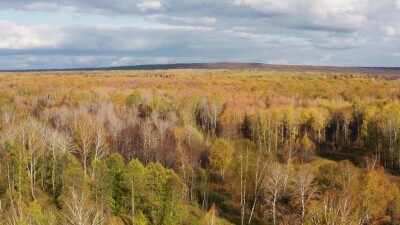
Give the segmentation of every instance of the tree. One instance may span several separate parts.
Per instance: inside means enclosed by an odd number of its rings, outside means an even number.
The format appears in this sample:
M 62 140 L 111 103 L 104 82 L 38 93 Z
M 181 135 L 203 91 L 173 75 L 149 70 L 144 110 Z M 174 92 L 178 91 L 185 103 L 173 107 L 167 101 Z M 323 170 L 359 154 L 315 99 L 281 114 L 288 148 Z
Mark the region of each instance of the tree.
M 268 169 L 269 169 L 269 176 L 266 182 L 265 187 L 265 198 L 268 203 L 271 207 L 272 219 L 273 225 L 277 224 L 277 206 L 279 198 L 285 193 L 286 187 L 288 180 L 288 175 L 287 171 L 283 166 L 278 163 L 271 163 Z
M 344 139 L 345 143 L 348 143 L 349 140 L 350 128 L 349 126 L 353 119 L 352 113 L 351 113 L 350 109 L 346 108 L 342 110 L 341 115 L 342 123 L 343 127 L 343 131 Z
M 171 124 L 167 121 L 161 119 L 155 118 L 154 117 L 153 122 L 157 129 L 158 133 L 158 137 L 157 139 L 161 142 L 159 143 L 163 144 L 165 137 L 167 131 L 170 125 Z
M 218 217 L 218 212 L 215 204 L 213 204 L 211 208 L 209 210 L 204 216 L 200 224 L 203 225 L 231 225 L 231 223 L 222 218 Z
M 231 168 L 233 158 L 234 150 L 230 143 L 223 139 L 217 139 L 213 144 L 210 149 L 209 157 L 210 165 L 211 169 L 216 173 L 220 173 L 219 174 L 223 181 L 224 180 L 226 176 L 226 172 L 229 171 L 230 166 Z
M 52 188 L 53 194 L 53 198 L 56 199 L 57 197 L 57 180 L 59 181 L 56 176 L 57 168 L 59 166 L 61 158 L 64 154 L 71 153 L 72 141 L 68 134 L 59 132 L 54 130 L 55 131 L 50 131 L 49 136 L 51 137 L 47 140 L 47 144 L 50 151 L 52 161 L 51 172 Z
M 92 149 L 93 145 L 93 141 L 95 136 L 92 122 L 90 117 L 88 118 L 81 118 L 75 121 L 74 124 L 74 132 L 77 152 L 83 164 L 84 169 L 84 173 L 87 174 L 87 164 L 89 160 L 90 153 Z
M 362 123 L 360 129 L 360 137 L 364 140 L 365 140 L 367 144 L 371 144 L 370 140 L 371 141 L 373 140 L 374 130 L 376 131 L 378 129 L 370 129 L 374 127 L 376 121 L 374 121 L 376 118 L 376 116 L 379 111 L 375 106 L 367 106 L 362 113 L 361 118 L 362 116 Z
M 144 157 L 146 162 L 148 162 L 150 158 L 150 156 L 149 151 L 153 149 L 158 145 L 159 141 L 157 137 L 156 133 L 153 127 L 153 124 L 148 120 L 142 124 L 142 129 L 143 145 Z
M 325 140 L 325 128 L 328 122 L 329 114 L 329 113 L 326 109 L 322 108 L 312 108 L 311 115 L 311 121 L 310 121 L 312 129 L 317 132 L 318 139 L 318 143 L 322 142 L 320 141 L 322 140 L 320 139 Z
M 105 181 L 108 185 L 106 196 L 107 201 L 112 211 L 115 215 L 119 215 L 121 211 L 123 204 L 122 199 L 123 201 L 123 190 L 122 185 L 124 174 L 123 176 L 124 161 L 123 157 L 117 153 L 112 153 L 105 161 L 107 170 L 106 175 L 107 176 Z
M 298 132 L 298 124 L 299 124 L 297 112 L 295 108 L 291 105 L 290 105 L 283 107 L 283 123 L 286 131 L 286 135 L 287 139 L 291 140 L 295 140 L 297 136 Z
M 317 187 L 313 184 L 314 176 L 312 172 L 309 168 L 301 168 L 297 173 L 293 180 L 294 186 L 294 198 L 300 203 L 301 209 L 301 223 L 304 224 L 305 222 L 306 211 L 306 207 L 309 203 L 311 199 L 315 196 L 317 189 Z
M 201 199 L 201 209 L 204 210 L 208 209 L 209 200 L 208 200 L 210 193 L 211 189 L 210 184 L 211 186 L 210 180 L 210 176 L 208 171 L 202 168 L 199 168 L 198 170 L 197 179 L 199 184 L 198 189 Z
M 386 160 L 390 161 L 388 166 L 394 169 L 396 164 L 400 167 L 400 146 L 399 142 L 400 122 L 400 104 L 389 104 L 385 106 L 382 112 L 380 120 L 378 122 L 378 127 L 381 132 L 383 141 L 385 142 L 381 143 L 387 148 L 386 155 L 387 155 Z M 378 145 L 381 144 L 378 139 Z M 383 162 L 386 164 L 388 162 Z
M 94 129 L 94 138 L 93 136 L 94 142 L 94 154 L 92 162 L 93 167 L 92 168 L 92 176 L 91 174 L 92 179 L 94 178 L 96 170 L 96 166 L 99 162 L 101 160 L 107 156 L 109 151 L 108 146 L 107 139 L 106 141 L 107 135 L 106 130 L 99 120 L 97 122 Z
M 228 139 L 232 140 L 237 139 L 237 135 L 239 130 L 238 127 L 239 120 L 239 116 L 236 110 L 232 107 L 227 107 L 222 113 L 220 117 L 220 121 L 222 130 L 222 135 Z
M 148 213 L 151 224 L 160 224 L 165 223 L 174 224 L 179 223 L 184 218 L 182 213 L 186 211 L 182 209 L 183 201 L 186 197 L 185 193 L 187 193 L 186 187 L 172 170 L 164 168 L 160 163 L 151 163 L 146 166 L 146 180 L 147 188 L 143 194 L 144 202 L 143 211 L 149 212 Z
M 64 224 L 79 225 L 100 225 L 106 223 L 103 213 L 98 210 L 89 199 L 89 194 L 83 190 L 80 192 L 75 189 L 73 189 L 71 193 L 71 198 L 66 204 L 67 208 L 65 209 L 64 220 Z
M 135 159 L 129 162 L 126 166 L 124 170 L 123 186 L 125 190 L 130 190 L 130 208 L 132 224 L 138 224 L 137 216 L 142 217 L 144 216 L 141 210 L 136 210 L 138 208 L 140 209 L 140 205 L 143 198 L 143 193 L 145 190 L 146 185 L 145 180 L 146 182 L 145 173 L 145 168 L 139 160 Z M 138 221 L 143 220 L 142 218 Z
M 247 181 L 248 165 L 248 157 L 249 159 L 248 153 L 248 149 L 246 149 L 246 154 L 244 157 L 242 153 L 240 156 L 240 196 L 241 216 L 241 224 L 243 225 L 244 223 L 245 218 L 246 198 Z M 249 220 L 251 221 L 251 217 Z
M 202 145 L 203 141 L 204 141 L 203 134 L 196 129 L 196 128 L 189 125 L 185 125 L 183 129 L 184 142 L 190 147 L 194 147 L 197 146 Z
M 308 134 L 306 133 L 305 133 L 299 142 L 300 147 L 303 154 L 302 161 L 304 163 L 309 162 L 311 157 L 316 149 L 316 147 L 313 141 L 312 141 L 308 138 Z
M 259 147 L 259 150 L 262 151 L 271 152 L 272 145 L 274 136 L 272 131 L 277 131 L 271 127 L 274 119 L 276 119 L 277 118 L 272 118 L 272 114 L 269 110 L 267 111 L 262 111 L 258 112 L 255 114 L 250 118 L 251 128 L 253 139 L 253 141 L 257 142 Z
M 361 101 L 357 100 L 356 100 L 352 102 L 352 106 L 351 107 L 354 120 L 356 128 L 356 140 L 359 140 L 361 131 L 362 119 L 362 105 Z
M 203 98 L 199 103 L 197 113 L 197 119 L 200 124 L 206 131 L 210 131 L 214 134 L 217 128 L 217 124 L 223 111 L 223 104 L 221 96 L 217 95 L 218 96 L 214 96 L 207 98 Z
M 35 187 L 36 177 L 38 165 L 40 161 L 44 155 L 44 140 L 41 138 L 45 135 L 46 127 L 38 121 L 33 119 L 28 119 L 21 124 L 18 128 L 18 133 L 16 138 L 17 142 L 17 146 L 21 149 L 20 153 L 24 155 L 21 156 L 27 169 L 28 176 L 30 183 L 30 193 L 33 200 L 35 199 Z
M 384 217 L 390 205 L 395 199 L 399 193 L 398 189 L 393 186 L 395 185 L 391 183 L 383 172 L 384 171 L 366 171 L 362 174 L 361 179 L 361 189 L 357 193 L 361 201 L 363 209 L 361 209 L 365 212 L 366 216 L 371 224 L 379 224 Z
M 316 225 L 323 224 L 340 224 L 357 225 L 364 224 L 366 218 L 364 214 L 359 214 L 356 207 L 354 200 L 351 196 L 347 195 L 340 195 L 336 193 L 330 193 L 325 196 L 323 201 L 318 205 L 314 207 L 310 215 L 310 224 Z
M 289 164 L 292 160 L 292 155 L 293 157 L 295 151 L 294 146 L 294 144 L 298 134 L 298 127 L 299 123 L 298 118 L 298 114 L 296 110 L 292 105 L 288 105 L 283 108 L 283 125 L 282 130 L 283 128 L 286 132 L 285 131 L 286 140 L 287 140 L 285 144 L 286 144 L 287 153 L 286 153 L 288 157 L 286 158 Z M 284 135 L 282 135 L 283 139 Z
M 62 182 L 62 188 L 59 199 L 61 200 L 61 206 L 65 208 L 65 204 L 69 199 L 72 194 L 73 189 L 74 190 L 78 191 L 84 188 L 85 184 L 85 175 L 83 170 L 77 159 L 70 154 L 69 155 L 68 153 L 63 155 L 61 161 L 65 163 L 63 166 L 61 178 Z
M 269 178 L 269 173 L 268 168 L 269 168 L 268 164 L 272 162 L 267 161 L 261 162 L 261 160 L 259 156 L 256 160 L 255 170 L 253 167 L 254 179 L 253 181 L 254 183 L 252 195 L 252 202 L 251 209 L 248 221 L 248 224 L 251 224 L 253 216 L 254 213 L 258 202 L 260 197 L 261 197 L 262 193 L 265 189 Z
M 50 210 L 44 211 L 40 205 L 37 201 L 33 201 L 29 206 L 29 211 L 30 223 L 33 224 L 56 224 L 56 217 L 53 212 L 49 211 Z

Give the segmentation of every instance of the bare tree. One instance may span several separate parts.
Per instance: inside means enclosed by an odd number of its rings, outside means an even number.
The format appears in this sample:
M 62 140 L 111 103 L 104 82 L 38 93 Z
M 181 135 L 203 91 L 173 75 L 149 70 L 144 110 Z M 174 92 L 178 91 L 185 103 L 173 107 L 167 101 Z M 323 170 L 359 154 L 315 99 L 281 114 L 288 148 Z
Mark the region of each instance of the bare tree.
M 199 105 L 198 116 L 200 120 L 201 125 L 206 129 L 212 132 L 214 132 L 217 127 L 217 123 L 221 114 L 223 110 L 223 106 L 222 102 L 218 99 L 214 97 L 209 99 L 205 99 L 205 98 L 201 100 Z
M 245 160 L 242 153 L 240 156 L 240 195 L 241 215 L 241 224 L 243 225 L 244 223 L 245 216 L 246 200 L 246 194 L 247 182 L 248 162 L 248 148 L 246 149 L 246 153 Z
M 309 168 L 302 168 L 296 175 L 293 180 L 293 181 L 295 188 L 294 192 L 294 196 L 299 202 L 301 206 L 301 219 L 303 225 L 305 221 L 305 217 L 306 207 L 310 200 L 314 197 L 317 190 L 317 189 L 313 184 L 314 176 L 312 172 Z
M 285 192 L 288 179 L 288 175 L 287 171 L 283 166 L 278 163 L 272 163 L 269 167 L 269 176 L 266 183 L 265 193 L 267 202 L 269 203 L 272 209 L 271 210 L 273 222 L 274 225 L 278 224 L 277 223 L 277 204 L 279 199 L 284 193 Z
M 11 179 L 11 174 L 12 172 L 9 165 L 7 169 L 8 190 L 7 192 L 10 203 L 10 211 L 7 220 L 7 224 L 13 225 L 20 224 L 28 224 L 28 220 L 29 218 L 27 214 L 22 208 L 21 205 L 22 201 L 21 197 L 19 200 L 15 200 L 13 196 L 13 190 L 15 189 L 15 185 L 12 178 Z
M 322 204 L 318 211 L 311 213 L 310 220 L 311 224 L 317 225 L 321 224 L 334 225 L 338 224 L 357 225 L 363 225 L 367 218 L 365 213 L 358 213 L 352 199 L 349 195 L 339 195 L 336 193 L 331 193 L 326 195 Z
M 170 125 L 171 124 L 167 121 L 166 121 L 159 119 L 153 119 L 153 121 L 155 125 L 157 128 L 158 133 L 160 142 L 162 144 L 165 138 L 165 134 L 167 130 Z
M 264 162 L 261 166 L 261 159 L 257 158 L 255 173 L 254 184 L 253 201 L 251 211 L 249 217 L 248 224 L 251 224 L 252 218 L 258 201 L 262 191 L 263 191 L 267 182 L 268 172 L 268 164 L 271 162 Z
M 18 145 L 22 150 L 23 154 L 22 158 L 27 168 L 28 176 L 30 183 L 31 197 L 35 200 L 35 188 L 36 176 L 38 164 L 40 160 L 43 156 L 45 152 L 44 149 L 44 142 L 43 137 L 45 134 L 46 127 L 38 121 L 34 119 L 30 118 L 21 124 L 20 124 L 18 128 L 17 137 Z
M 75 137 L 76 147 L 77 152 L 83 164 L 85 174 L 87 174 L 87 163 L 89 159 L 89 155 L 93 145 L 94 134 L 93 125 L 90 117 L 88 118 L 82 118 L 75 121 L 74 130 Z
M 153 124 L 148 120 L 142 124 L 143 145 L 144 155 L 146 161 L 150 160 L 149 159 L 149 151 L 155 148 L 158 144 L 158 139 L 153 127 Z
M 98 113 L 98 117 L 105 117 L 103 118 L 105 125 L 105 127 L 107 131 L 108 137 L 116 142 L 109 146 L 110 147 L 112 151 L 118 151 L 121 146 L 122 141 L 122 132 L 124 128 L 127 124 L 126 123 L 116 111 L 115 106 L 111 104 L 102 105 L 102 106 Z
M 64 216 L 64 220 L 65 224 L 78 225 L 98 225 L 105 224 L 105 220 L 103 214 L 94 207 L 90 205 L 89 196 L 90 195 L 84 192 L 86 191 L 78 192 L 75 188 L 72 192 L 71 201 L 66 204 L 67 205 L 66 209 L 67 211 Z

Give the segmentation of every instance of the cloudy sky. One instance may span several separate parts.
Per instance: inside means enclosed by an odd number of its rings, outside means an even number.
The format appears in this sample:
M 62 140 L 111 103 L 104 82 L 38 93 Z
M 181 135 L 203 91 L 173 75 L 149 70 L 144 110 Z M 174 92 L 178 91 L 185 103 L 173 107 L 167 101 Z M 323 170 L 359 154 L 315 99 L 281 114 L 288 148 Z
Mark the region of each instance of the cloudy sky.
M 255 62 L 281 64 L 302 64 L 352 66 L 400 66 L 400 0 L 0 0 L 0 69 L 71 68 L 195 62 Z

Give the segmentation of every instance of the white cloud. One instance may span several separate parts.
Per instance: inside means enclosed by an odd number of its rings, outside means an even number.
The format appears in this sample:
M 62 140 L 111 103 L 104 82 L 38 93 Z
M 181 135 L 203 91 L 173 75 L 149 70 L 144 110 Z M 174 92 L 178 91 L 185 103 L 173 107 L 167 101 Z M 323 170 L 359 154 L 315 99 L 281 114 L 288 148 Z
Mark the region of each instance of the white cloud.
M 27 26 L 18 25 L 14 23 L 6 21 L 0 21 L 0 49 L 15 50 L 29 50 L 36 49 L 49 50 L 80 51 L 149 51 L 170 46 L 175 45 L 179 42 L 179 37 L 184 38 L 189 35 L 213 30 L 207 27 L 197 26 L 158 25 L 134 25 L 130 26 L 108 25 L 89 25 L 51 26 L 47 25 Z
M 336 23 L 349 26 L 350 25 L 359 26 L 363 24 L 367 20 L 366 13 L 366 8 L 368 4 L 368 0 L 333 0 L 335 1 L 329 0 L 312 0 L 311 7 L 311 14 L 315 15 L 317 20 L 323 20 L 326 22 Z
M 154 1 L 150 0 L 151 1 L 145 1 L 138 4 L 137 5 L 140 10 L 145 12 L 148 11 L 154 10 L 155 11 L 159 11 L 164 9 L 162 3 L 158 1 Z
M 4 21 L 0 21 L 0 49 L 13 49 L 17 50 L 22 49 L 49 48 L 53 48 L 58 46 L 62 41 L 62 36 L 57 30 L 52 27 L 44 25 L 34 26 L 23 26 L 17 25 L 11 22 Z

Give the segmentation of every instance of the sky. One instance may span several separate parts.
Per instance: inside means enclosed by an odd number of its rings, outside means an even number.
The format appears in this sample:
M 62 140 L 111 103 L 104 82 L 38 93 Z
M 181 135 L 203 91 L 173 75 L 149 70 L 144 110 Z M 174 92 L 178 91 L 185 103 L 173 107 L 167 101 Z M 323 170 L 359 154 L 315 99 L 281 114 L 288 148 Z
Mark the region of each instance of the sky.
M 39 69 L 101 67 L 152 64 L 212 62 L 251 62 L 277 64 L 294 64 L 344 66 L 385 66 L 400 67 L 400 0 L 0 0 L 0 70 L 17 69 Z

